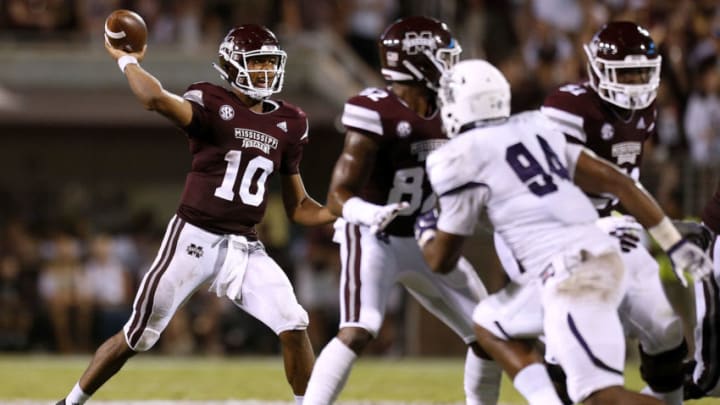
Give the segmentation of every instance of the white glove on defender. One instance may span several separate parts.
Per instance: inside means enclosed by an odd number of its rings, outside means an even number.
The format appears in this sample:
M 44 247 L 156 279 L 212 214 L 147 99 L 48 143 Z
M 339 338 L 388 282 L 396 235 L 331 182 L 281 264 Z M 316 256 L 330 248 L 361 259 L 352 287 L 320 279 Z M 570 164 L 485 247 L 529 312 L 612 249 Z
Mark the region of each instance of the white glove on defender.
M 629 252 L 636 248 L 640 243 L 640 235 L 644 232 L 644 228 L 632 216 L 624 215 L 619 216 L 611 216 L 600 218 L 595 222 L 597 226 L 610 235 L 618 239 L 620 244 L 621 249 L 624 253 Z
M 673 270 L 683 286 L 687 287 L 687 281 L 684 276 L 684 272 L 690 273 L 696 281 L 712 273 L 713 268 L 711 259 L 707 255 L 702 249 L 685 239 L 683 239 L 668 249 L 667 253 L 672 263 Z
M 691 274 L 696 281 L 709 275 L 713 269 L 711 259 L 702 249 L 681 236 L 677 229 L 666 216 L 660 223 L 648 229 L 649 232 L 658 243 L 666 252 L 671 261 L 673 270 L 676 276 L 683 286 L 687 287 L 688 283 L 684 275 L 686 271 Z
M 382 232 L 399 213 L 402 210 L 408 207 L 409 203 L 405 202 L 393 203 L 382 206 L 367 202 L 358 197 L 353 197 L 344 202 L 342 213 L 343 218 L 352 224 L 369 226 L 371 233 L 376 234 Z

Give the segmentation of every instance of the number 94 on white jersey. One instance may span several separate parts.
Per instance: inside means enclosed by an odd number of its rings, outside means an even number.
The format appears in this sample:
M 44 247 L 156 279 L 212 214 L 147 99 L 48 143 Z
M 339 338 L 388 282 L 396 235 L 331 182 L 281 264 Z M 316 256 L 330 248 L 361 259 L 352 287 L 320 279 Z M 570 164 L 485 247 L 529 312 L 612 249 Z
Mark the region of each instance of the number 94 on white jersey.
M 502 124 L 476 128 L 453 139 L 428 157 L 427 170 L 430 182 L 440 199 L 441 215 L 438 225 L 439 229 L 453 234 L 468 235 L 473 232 L 483 207 L 487 207 L 489 217 L 495 229 L 508 244 L 517 259 L 528 269 L 542 268 L 560 250 L 583 239 L 588 230 L 594 231 L 597 214 L 592 204 L 584 194 L 572 181 L 576 161 L 583 147 L 567 143 L 563 134 L 546 118 L 537 111 L 517 114 Z

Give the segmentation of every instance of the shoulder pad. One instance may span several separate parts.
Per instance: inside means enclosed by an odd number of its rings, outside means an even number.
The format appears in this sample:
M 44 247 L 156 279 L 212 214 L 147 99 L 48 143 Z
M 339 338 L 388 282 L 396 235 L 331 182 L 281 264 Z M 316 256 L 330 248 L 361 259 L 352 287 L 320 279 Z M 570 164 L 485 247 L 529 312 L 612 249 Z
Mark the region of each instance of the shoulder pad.
M 183 98 L 200 105 L 203 107 L 207 107 L 209 98 L 221 98 L 227 95 L 227 90 L 220 86 L 207 82 L 197 82 L 189 85 L 183 96 Z
M 345 105 L 342 117 L 342 122 L 346 127 L 372 133 L 383 136 L 382 111 L 389 111 L 393 109 L 394 99 L 387 90 L 376 88 L 367 88 L 357 95 L 350 98 Z
M 266 100 L 266 102 L 274 103 L 278 105 L 278 109 L 272 112 L 272 113 L 275 118 L 285 120 L 278 123 L 277 126 L 287 133 L 296 135 L 298 140 L 302 141 L 307 139 L 308 135 L 309 127 L 307 115 L 302 109 L 295 105 L 285 101 L 275 100 Z
M 303 119 L 307 119 L 306 113 L 299 107 L 293 104 L 284 101 L 274 100 L 270 100 L 279 104 L 278 113 L 289 118 Z
M 593 101 L 594 94 L 593 90 L 585 86 L 577 84 L 572 84 L 563 86 L 549 94 L 544 101 L 541 112 L 559 126 L 559 129 L 567 135 L 577 139 L 583 143 L 588 139 L 584 129 L 585 120 L 595 109 L 595 105 Z
M 475 149 L 471 143 L 473 135 L 465 134 L 465 135 L 451 140 L 441 147 L 432 152 L 428 155 L 426 163 L 428 178 L 435 192 L 440 196 L 447 194 L 462 188 L 468 184 L 473 182 L 479 169 L 478 164 L 482 159 L 479 155 L 477 158 L 471 158 L 468 152 L 469 147 Z

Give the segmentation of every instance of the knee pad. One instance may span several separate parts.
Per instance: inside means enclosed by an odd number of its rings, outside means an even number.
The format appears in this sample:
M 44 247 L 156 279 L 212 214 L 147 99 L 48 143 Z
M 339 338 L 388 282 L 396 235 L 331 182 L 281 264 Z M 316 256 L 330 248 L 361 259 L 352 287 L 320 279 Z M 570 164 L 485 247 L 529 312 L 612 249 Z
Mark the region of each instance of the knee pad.
M 683 362 L 688 352 L 688 348 L 684 339 L 681 344 L 673 349 L 654 355 L 650 355 L 644 352 L 642 346 L 640 346 L 640 354 L 641 362 L 640 371 L 643 379 L 653 391 L 660 393 L 670 392 L 682 386 L 684 382 L 684 371 Z

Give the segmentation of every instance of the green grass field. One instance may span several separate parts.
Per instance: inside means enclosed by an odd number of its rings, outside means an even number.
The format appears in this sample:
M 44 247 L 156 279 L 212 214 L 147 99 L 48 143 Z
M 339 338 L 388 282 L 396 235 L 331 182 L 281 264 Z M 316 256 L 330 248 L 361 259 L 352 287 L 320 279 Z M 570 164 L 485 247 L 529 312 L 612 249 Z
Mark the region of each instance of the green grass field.
M 223 401 L 252 399 L 271 402 L 292 401 L 292 397 L 285 379 L 280 358 L 230 357 L 209 358 L 205 357 L 173 358 L 151 355 L 133 358 L 120 373 L 100 390 L 93 399 L 97 401 Z M 391 401 L 397 403 L 463 403 L 462 382 L 463 359 L 415 359 L 403 358 L 399 359 L 361 359 L 354 369 L 339 402 L 366 404 Z M 45 404 L 64 396 L 76 381 L 90 358 L 85 356 L 71 357 L 51 356 L 1 355 L 0 363 L 0 403 Z M 502 387 L 501 403 L 510 405 L 525 403 L 506 379 Z M 626 376 L 628 386 L 638 389 L 642 386 L 636 367 L 629 367 Z M 720 399 L 687 402 L 698 405 L 720 404 Z

